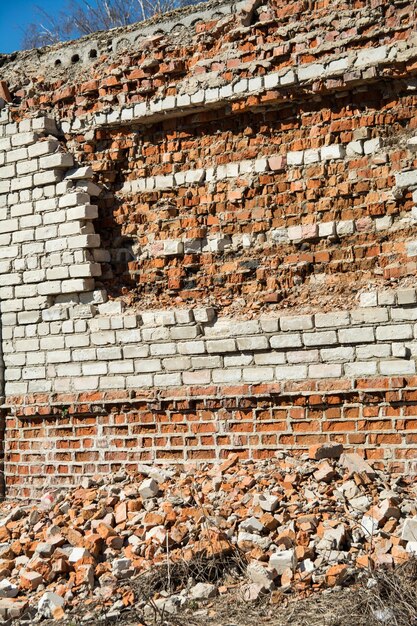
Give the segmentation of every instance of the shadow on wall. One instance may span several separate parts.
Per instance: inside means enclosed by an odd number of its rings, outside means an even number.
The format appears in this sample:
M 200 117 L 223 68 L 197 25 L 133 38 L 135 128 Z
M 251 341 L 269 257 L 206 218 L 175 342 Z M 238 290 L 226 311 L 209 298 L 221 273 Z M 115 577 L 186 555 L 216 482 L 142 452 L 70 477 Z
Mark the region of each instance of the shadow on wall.
M 137 259 L 135 252 L 135 240 L 123 234 L 123 224 L 117 222 L 117 215 L 122 202 L 112 190 L 104 190 L 96 200 L 98 207 L 99 215 L 94 227 L 101 239 L 101 256 L 102 275 L 100 280 L 110 297 L 127 296 L 131 291 L 135 284 L 129 269 L 130 264 L 135 263 Z

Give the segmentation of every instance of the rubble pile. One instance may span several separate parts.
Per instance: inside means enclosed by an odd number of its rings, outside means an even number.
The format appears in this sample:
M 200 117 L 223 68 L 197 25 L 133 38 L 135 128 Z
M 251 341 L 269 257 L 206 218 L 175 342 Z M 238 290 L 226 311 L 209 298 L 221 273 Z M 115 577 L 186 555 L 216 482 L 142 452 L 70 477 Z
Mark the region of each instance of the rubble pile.
M 228 592 L 228 585 L 239 589 L 244 599 L 252 601 L 267 593 L 295 592 L 301 594 L 347 584 L 360 569 L 396 565 L 417 551 L 417 488 L 411 478 L 394 476 L 376 471 L 356 453 L 344 453 L 340 443 L 314 447 L 300 459 L 278 453 L 276 459 L 256 462 L 239 460 L 238 455 L 231 455 L 222 465 L 199 468 L 188 466 L 140 466 L 137 473 L 83 479 L 82 485 L 69 492 L 47 492 L 37 504 L 26 507 L 4 503 L 1 508 L 0 533 L 0 618 L 4 621 L 16 618 L 21 620 L 60 619 L 70 615 L 81 606 L 105 606 L 114 613 L 132 605 L 146 607 L 147 600 L 135 591 L 135 580 L 163 568 L 174 581 L 175 566 L 180 564 L 189 575 L 174 589 L 154 593 L 151 603 L 173 613 L 187 601 L 205 600 Z M 235 580 L 222 575 L 221 565 L 232 558 L 237 566 Z M 191 565 L 199 560 L 210 564 L 210 570 L 197 576 Z

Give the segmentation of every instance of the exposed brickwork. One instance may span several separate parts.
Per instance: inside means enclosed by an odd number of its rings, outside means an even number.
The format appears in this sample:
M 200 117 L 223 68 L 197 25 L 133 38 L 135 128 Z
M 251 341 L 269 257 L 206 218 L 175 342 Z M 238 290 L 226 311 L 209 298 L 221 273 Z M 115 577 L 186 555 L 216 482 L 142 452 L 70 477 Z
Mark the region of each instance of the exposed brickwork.
M 5 370 L 6 472 L 10 493 L 32 495 L 45 484 L 69 483 L 84 473 L 106 472 L 141 461 L 216 461 L 232 450 L 258 459 L 284 447 L 301 452 L 314 442 L 337 441 L 399 471 L 414 471 L 416 424 L 414 404 L 417 345 L 416 244 L 417 195 L 416 118 L 417 42 L 414 33 L 414 4 L 358 3 L 353 7 L 336 1 L 246 7 L 224 3 L 176 13 L 158 21 L 105 35 L 2 59 L 2 89 L 7 98 L 0 113 L 0 291 L 3 356 L 0 371 Z
M 265 385 L 210 389 L 173 389 L 167 398 L 111 399 L 112 394 L 86 394 L 71 404 L 71 396 L 62 397 L 62 406 L 45 406 L 45 410 L 32 411 L 37 416 L 19 415 L 8 420 L 8 460 L 16 469 L 16 475 L 9 478 L 9 492 L 14 495 L 28 495 L 46 486 L 69 485 L 76 476 L 115 472 L 121 468 L 135 468 L 139 462 L 211 462 L 223 459 L 231 452 L 238 452 L 241 457 L 258 459 L 271 457 L 277 449 L 289 449 L 297 453 L 305 452 L 311 445 L 330 441 L 342 443 L 346 449 L 362 449 L 366 457 L 379 465 L 401 472 L 415 472 L 417 446 L 416 379 L 362 379 L 352 388 L 351 384 L 324 380 L 319 383 L 296 385 L 300 393 L 291 384 L 282 387 Z

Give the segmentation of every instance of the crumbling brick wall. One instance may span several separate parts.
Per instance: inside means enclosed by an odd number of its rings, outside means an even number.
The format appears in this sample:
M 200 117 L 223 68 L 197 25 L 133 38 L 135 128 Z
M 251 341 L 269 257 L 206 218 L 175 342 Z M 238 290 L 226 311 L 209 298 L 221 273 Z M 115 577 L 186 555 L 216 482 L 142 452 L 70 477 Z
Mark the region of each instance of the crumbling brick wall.
M 265 457 L 284 447 L 301 453 L 310 444 L 334 439 L 396 470 L 413 470 L 416 448 L 415 392 L 417 295 L 414 288 L 417 248 L 414 238 L 416 214 L 415 123 L 417 76 L 417 44 L 414 3 L 356 2 L 274 4 L 207 4 L 92 38 L 0 58 L 7 87 L 0 122 L 0 293 L 5 373 L 6 471 L 10 494 L 33 495 L 46 484 L 66 484 L 82 473 L 107 472 L 142 461 L 215 461 L 236 450 L 244 456 Z

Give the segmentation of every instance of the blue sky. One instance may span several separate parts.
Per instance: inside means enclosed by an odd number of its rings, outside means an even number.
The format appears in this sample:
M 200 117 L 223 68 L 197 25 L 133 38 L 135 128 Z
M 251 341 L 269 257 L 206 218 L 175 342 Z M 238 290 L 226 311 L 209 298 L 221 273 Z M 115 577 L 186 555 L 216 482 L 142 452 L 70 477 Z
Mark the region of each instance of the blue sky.
M 23 35 L 23 31 L 26 25 L 32 22 L 36 22 L 38 18 L 35 9 L 36 5 L 53 14 L 62 9 L 66 5 L 66 0 L 0 0 L 0 53 L 8 53 L 20 49 L 21 41 Z

